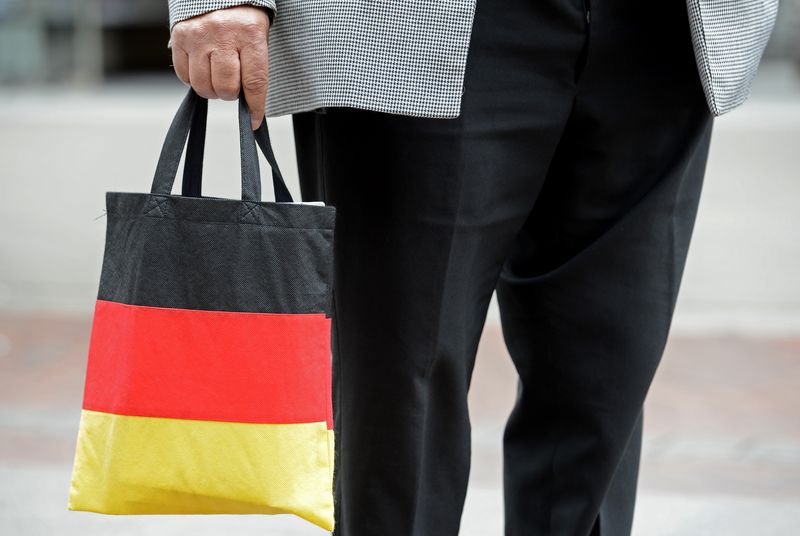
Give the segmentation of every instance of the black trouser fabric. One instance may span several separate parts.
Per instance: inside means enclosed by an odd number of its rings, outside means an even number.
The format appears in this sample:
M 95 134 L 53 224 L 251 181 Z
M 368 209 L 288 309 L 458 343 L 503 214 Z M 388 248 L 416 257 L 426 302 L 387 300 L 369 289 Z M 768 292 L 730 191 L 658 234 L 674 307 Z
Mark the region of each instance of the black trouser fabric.
M 503 436 L 506 536 L 624 536 L 630 534 L 637 487 L 644 400 L 665 347 L 699 202 L 713 123 L 695 64 L 685 3 L 593 0 L 589 18 L 586 0 L 480 0 L 477 4 L 460 118 L 450 119 L 418 118 L 345 108 L 293 115 L 303 198 L 322 199 L 337 207 L 334 298 L 334 423 L 336 435 L 335 501 L 338 536 L 450 536 L 458 534 L 470 467 L 470 424 L 467 397 L 478 342 L 492 293 L 497 288 L 504 337 L 519 375 L 518 395 Z

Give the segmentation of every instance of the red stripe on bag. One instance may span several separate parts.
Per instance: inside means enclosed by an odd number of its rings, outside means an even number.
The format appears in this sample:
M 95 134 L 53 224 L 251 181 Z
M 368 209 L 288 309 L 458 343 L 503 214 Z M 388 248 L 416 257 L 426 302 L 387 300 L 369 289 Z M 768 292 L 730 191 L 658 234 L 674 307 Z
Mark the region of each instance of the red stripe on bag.
M 126 415 L 256 423 L 297 423 L 325 421 L 332 430 L 330 339 L 330 319 L 323 314 L 277 314 L 206 311 L 131 305 L 98 300 L 94 313 L 83 405 L 83 409 Z

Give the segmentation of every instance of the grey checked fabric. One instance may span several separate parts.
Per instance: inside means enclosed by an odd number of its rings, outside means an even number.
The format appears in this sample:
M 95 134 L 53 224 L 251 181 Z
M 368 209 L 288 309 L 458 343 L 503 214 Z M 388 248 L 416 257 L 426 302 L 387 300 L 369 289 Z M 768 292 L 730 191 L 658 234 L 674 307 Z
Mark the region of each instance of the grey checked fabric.
M 714 115 L 720 115 L 735 108 L 744 102 L 749 95 L 752 80 L 755 75 L 763 52 L 774 27 L 778 9 L 779 0 L 687 0 L 693 43 L 699 72 L 709 106 Z
M 412 116 L 451 118 L 459 115 L 467 55 L 477 0 L 374 0 L 367 2 L 344 0 L 276 0 L 247 0 L 169 0 L 170 24 L 216 9 L 246 4 L 270 8 L 276 13 L 270 33 L 269 64 L 269 88 L 266 114 L 271 117 L 326 107 L 345 106 Z M 747 99 L 752 81 L 776 19 L 778 0 L 687 0 L 692 39 L 700 77 L 710 110 L 716 116 L 736 108 Z

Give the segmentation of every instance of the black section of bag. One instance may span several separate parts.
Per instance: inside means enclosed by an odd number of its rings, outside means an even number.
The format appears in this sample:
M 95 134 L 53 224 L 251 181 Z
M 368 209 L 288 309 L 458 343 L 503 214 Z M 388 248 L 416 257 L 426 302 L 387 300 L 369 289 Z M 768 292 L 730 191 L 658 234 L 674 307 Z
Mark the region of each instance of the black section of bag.
M 107 217 L 106 240 L 98 299 L 135 305 L 206 310 L 276 313 L 330 313 L 335 215 L 335 207 L 293 203 L 274 156 L 265 120 L 255 133 L 249 126 L 249 112 L 242 96 L 239 101 L 239 124 L 241 159 L 242 200 L 201 196 L 201 181 L 207 102 L 190 89 L 174 118 L 163 146 L 150 193 L 106 192 Z M 260 147 L 271 167 L 276 201 L 261 201 L 261 184 L 256 145 Z M 181 196 L 170 194 L 188 135 L 189 141 Z

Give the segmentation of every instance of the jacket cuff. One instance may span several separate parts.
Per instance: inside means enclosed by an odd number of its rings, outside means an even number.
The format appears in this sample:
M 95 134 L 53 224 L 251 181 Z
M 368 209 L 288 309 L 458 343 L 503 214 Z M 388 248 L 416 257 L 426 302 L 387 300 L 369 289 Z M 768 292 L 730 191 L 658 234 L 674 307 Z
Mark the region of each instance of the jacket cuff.
M 274 17 L 276 12 L 276 0 L 168 0 L 169 14 L 169 25 L 170 31 L 177 22 L 212 11 L 225 8 L 242 5 L 250 5 L 267 9 L 271 25 L 274 21 Z

